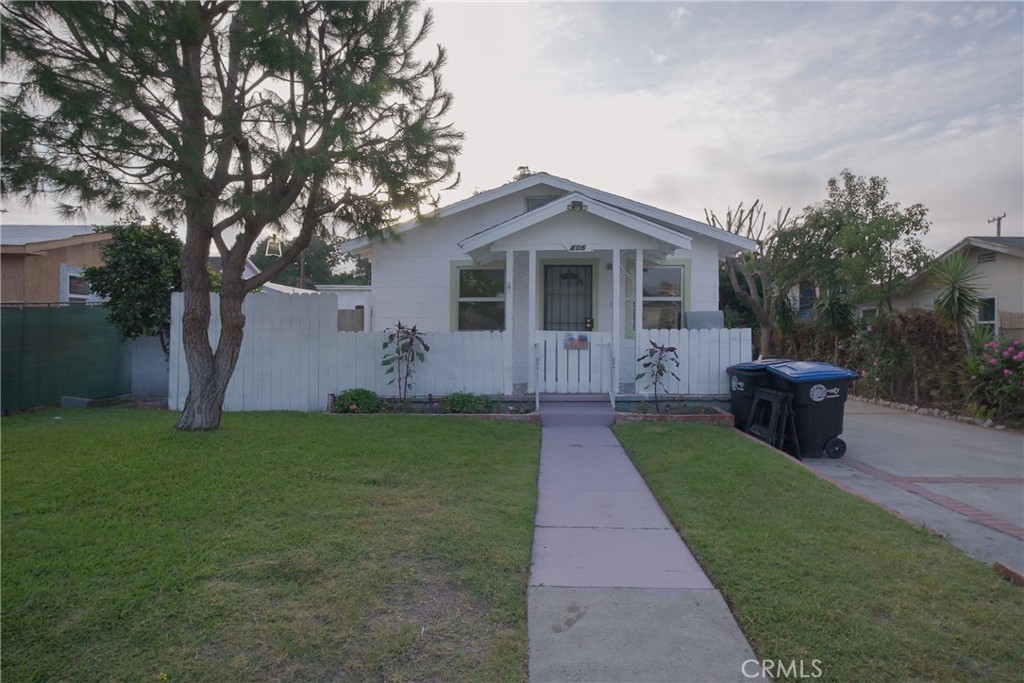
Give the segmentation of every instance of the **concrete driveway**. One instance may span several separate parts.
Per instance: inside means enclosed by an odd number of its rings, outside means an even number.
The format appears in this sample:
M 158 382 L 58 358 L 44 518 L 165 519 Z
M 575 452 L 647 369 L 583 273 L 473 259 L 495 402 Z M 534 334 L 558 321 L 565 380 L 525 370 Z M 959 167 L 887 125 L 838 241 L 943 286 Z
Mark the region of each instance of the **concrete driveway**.
M 851 399 L 845 405 L 844 439 L 849 447 L 842 459 L 806 459 L 804 464 L 862 495 L 942 534 L 954 545 L 988 565 L 998 562 L 1024 574 L 1024 434 L 987 428 L 887 408 Z

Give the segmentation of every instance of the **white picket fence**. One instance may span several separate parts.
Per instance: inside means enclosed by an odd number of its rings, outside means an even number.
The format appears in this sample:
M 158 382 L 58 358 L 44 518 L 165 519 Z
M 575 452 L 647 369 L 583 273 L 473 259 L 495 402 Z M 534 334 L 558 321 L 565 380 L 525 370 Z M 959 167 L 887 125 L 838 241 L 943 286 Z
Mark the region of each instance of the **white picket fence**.
M 337 327 L 337 303 L 334 294 L 298 296 L 263 293 L 247 297 L 243 309 L 247 322 L 239 359 L 225 396 L 225 411 L 276 410 L 319 411 L 326 409 L 328 395 L 349 388 L 366 388 L 385 396 L 399 393 L 381 365 L 385 332 L 338 332 Z M 425 333 L 430 350 L 416 367 L 409 393 L 417 395 L 442 395 L 458 391 L 489 394 L 511 394 L 511 355 L 502 332 Z M 169 406 L 179 411 L 183 406 L 188 393 L 189 379 L 181 337 L 182 294 L 172 295 L 172 315 Z M 220 320 L 217 295 L 213 293 L 210 338 L 214 342 L 219 334 Z
M 270 292 L 248 296 L 244 304 L 246 326 L 238 362 L 227 391 L 224 407 L 227 411 L 279 410 L 318 411 L 326 409 L 328 395 L 349 388 L 367 388 L 387 397 L 397 395 L 397 386 L 381 365 L 385 332 L 338 332 L 337 303 L 334 294 L 297 296 Z M 422 363 L 417 364 L 409 394 L 441 396 L 458 391 L 497 395 L 513 395 L 512 338 L 508 332 L 431 332 L 424 335 L 430 348 Z M 643 330 L 637 338 L 637 349 L 647 349 L 650 340 L 678 348 L 679 380 L 670 377 L 664 386 L 667 394 L 722 395 L 729 393 L 725 367 L 751 359 L 750 329 L 718 330 Z M 536 341 L 549 340 L 550 353 L 542 352 L 540 344 L 531 351 L 543 359 L 537 368 L 540 392 L 605 393 L 611 391 L 613 373 L 623 377 L 634 363 L 634 357 L 622 357 L 623 373 L 613 369 L 609 336 L 591 332 L 588 352 L 564 348 L 564 333 L 538 333 Z M 182 294 L 172 295 L 172 320 L 169 371 L 169 407 L 182 410 L 188 393 L 189 379 L 181 338 Z M 212 293 L 211 342 L 216 343 L 220 329 L 218 296 Z M 636 382 L 637 394 L 654 393 L 648 381 Z M 525 385 L 526 377 L 514 380 Z
M 680 379 L 666 374 L 661 390 L 668 394 L 691 395 L 724 395 L 729 393 L 728 379 L 725 369 L 730 365 L 751 360 L 751 330 L 747 328 L 733 329 L 665 330 L 642 330 L 637 337 L 637 357 L 646 352 L 652 340 L 658 345 L 676 347 L 679 367 L 670 364 L 666 364 Z M 645 377 L 637 380 L 636 394 L 653 394 L 653 384 Z M 644 371 L 638 362 L 637 373 Z

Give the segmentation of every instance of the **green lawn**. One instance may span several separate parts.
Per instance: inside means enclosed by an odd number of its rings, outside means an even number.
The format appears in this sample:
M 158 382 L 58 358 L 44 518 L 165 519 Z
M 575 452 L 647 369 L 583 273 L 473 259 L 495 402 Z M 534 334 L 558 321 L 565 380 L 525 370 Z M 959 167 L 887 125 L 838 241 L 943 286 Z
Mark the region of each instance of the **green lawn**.
M 700 425 L 638 423 L 616 426 L 616 433 L 702 566 L 733 608 L 738 621 L 761 660 L 804 660 L 804 675 L 813 674 L 812 659 L 820 660 L 821 681 L 1020 681 L 1024 672 L 1024 591 L 1003 581 L 990 569 L 970 559 L 944 541 L 822 481 L 790 459 L 725 428 Z
M 539 432 L 536 425 L 410 416 L 340 416 L 278 413 L 226 415 L 221 429 L 210 434 L 173 431 L 174 414 L 109 409 L 49 412 L 2 419 L 2 664 L 4 681 L 300 681 L 439 680 L 522 681 L 526 675 L 527 649 L 525 603 L 535 506 Z

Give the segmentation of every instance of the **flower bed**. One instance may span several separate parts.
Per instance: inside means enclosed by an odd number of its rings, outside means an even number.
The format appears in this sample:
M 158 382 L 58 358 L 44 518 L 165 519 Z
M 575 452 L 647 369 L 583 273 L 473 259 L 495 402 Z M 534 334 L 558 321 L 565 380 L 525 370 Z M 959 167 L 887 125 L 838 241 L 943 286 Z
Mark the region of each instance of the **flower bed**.
M 526 400 L 511 400 L 503 398 L 491 398 L 485 395 L 458 393 L 443 397 L 412 397 L 403 401 L 393 397 L 381 397 L 368 390 L 354 388 L 329 397 L 329 412 L 339 414 L 406 414 L 473 417 L 496 420 L 528 422 L 540 422 L 540 415 L 533 410 L 533 402 Z
M 655 412 L 653 402 L 623 402 L 616 405 L 615 423 L 634 422 L 690 422 L 721 425 L 732 427 L 736 422 L 733 414 L 713 405 L 706 405 L 681 402 L 661 402 L 661 412 Z

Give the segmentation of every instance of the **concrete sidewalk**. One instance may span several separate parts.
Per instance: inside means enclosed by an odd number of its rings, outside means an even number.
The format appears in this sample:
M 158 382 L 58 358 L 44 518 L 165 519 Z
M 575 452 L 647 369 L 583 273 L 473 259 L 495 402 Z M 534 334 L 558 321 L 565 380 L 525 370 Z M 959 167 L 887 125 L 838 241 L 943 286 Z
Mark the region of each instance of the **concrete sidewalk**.
M 674 529 L 609 428 L 614 416 L 607 403 L 553 403 L 542 404 L 542 437 L 538 505 L 528 603 L 529 675 L 531 683 L 546 683 L 558 681 L 711 683 L 758 680 L 744 675 L 760 671 L 755 656 L 719 592 L 714 588 Z

